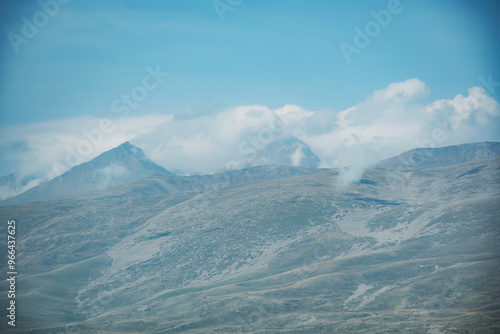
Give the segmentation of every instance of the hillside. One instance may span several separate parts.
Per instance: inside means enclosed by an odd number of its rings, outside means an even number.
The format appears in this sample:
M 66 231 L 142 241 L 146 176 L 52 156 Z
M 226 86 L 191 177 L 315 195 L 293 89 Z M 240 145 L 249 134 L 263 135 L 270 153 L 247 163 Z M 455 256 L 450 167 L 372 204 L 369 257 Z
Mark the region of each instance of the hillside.
M 165 186 L 168 176 L 154 176 L 97 192 L 61 197 L 33 203 L 5 207 L 0 214 L 3 219 L 18 218 L 19 302 L 25 310 L 19 313 L 20 330 L 63 332 L 74 330 L 84 333 L 105 332 L 182 333 L 374 333 L 379 332 L 454 333 L 456 328 L 468 333 L 493 333 L 500 328 L 500 287 L 499 210 L 500 158 L 489 158 L 441 167 L 396 170 L 370 169 L 360 182 L 341 189 L 336 188 L 338 172 L 334 170 L 270 180 L 258 180 L 206 190 L 172 191 Z M 1 250 L 7 249 L 3 240 Z
M 379 163 L 377 167 L 387 169 L 423 168 L 448 166 L 471 161 L 476 161 L 500 156 L 500 143 L 494 142 L 485 142 L 481 143 L 475 143 L 458 145 L 439 148 L 419 148 L 408 151 L 402 154 L 385 160 Z

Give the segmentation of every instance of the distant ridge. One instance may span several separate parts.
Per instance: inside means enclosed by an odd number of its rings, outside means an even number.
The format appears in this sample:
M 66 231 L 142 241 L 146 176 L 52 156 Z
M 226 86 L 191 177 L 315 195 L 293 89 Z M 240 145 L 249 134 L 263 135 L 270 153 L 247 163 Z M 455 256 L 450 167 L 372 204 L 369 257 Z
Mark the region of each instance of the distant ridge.
M 137 180 L 155 174 L 159 174 L 171 176 L 177 176 L 150 160 L 139 147 L 133 145 L 128 142 L 125 142 L 117 147 L 101 154 L 95 158 L 72 168 L 65 173 L 47 182 L 30 189 L 19 195 L 0 202 L 0 205 L 8 205 L 29 202 L 37 200 L 51 198 L 65 195 L 76 194 L 94 190 L 101 189 Z
M 500 156 L 500 142 L 482 142 L 480 143 L 475 143 L 456 145 L 438 148 L 419 148 L 411 150 L 394 157 L 382 161 L 376 165 L 376 167 L 386 169 L 401 169 L 438 167 L 449 166 L 466 162 L 481 160 Z
M 170 172 L 149 159 L 140 148 L 126 142 L 117 147 L 106 152 L 87 162 L 74 167 L 65 173 L 48 182 L 36 186 L 19 195 L 0 202 L 0 206 L 24 203 L 67 195 L 73 195 L 91 191 L 100 190 L 148 178 L 144 184 L 140 182 L 130 186 L 149 187 L 149 181 L 160 182 L 161 188 L 160 193 L 171 193 L 187 191 L 204 191 L 230 185 L 304 175 L 320 172 L 317 168 L 319 160 L 305 143 L 293 137 L 286 137 L 269 146 L 254 162 L 262 166 L 208 175 L 195 175 L 182 177 Z M 390 170 L 420 168 L 441 167 L 496 157 L 500 157 L 500 142 L 483 142 L 436 148 L 420 148 L 411 150 L 397 156 L 382 161 L 374 167 Z M 271 159 L 275 162 L 283 162 L 283 166 L 265 166 L 264 163 Z M 289 166 L 295 155 L 299 164 L 295 167 Z

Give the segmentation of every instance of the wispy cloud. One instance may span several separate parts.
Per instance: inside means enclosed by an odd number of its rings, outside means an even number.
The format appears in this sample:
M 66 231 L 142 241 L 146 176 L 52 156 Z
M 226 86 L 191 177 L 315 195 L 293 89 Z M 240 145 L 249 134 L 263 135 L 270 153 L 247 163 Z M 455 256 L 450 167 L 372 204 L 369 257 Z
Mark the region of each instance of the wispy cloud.
M 98 180 L 98 187 L 104 188 L 109 185 L 112 181 L 116 179 L 120 179 L 124 178 L 128 176 L 130 172 L 125 166 L 115 163 L 110 165 L 99 169 L 94 173 Z

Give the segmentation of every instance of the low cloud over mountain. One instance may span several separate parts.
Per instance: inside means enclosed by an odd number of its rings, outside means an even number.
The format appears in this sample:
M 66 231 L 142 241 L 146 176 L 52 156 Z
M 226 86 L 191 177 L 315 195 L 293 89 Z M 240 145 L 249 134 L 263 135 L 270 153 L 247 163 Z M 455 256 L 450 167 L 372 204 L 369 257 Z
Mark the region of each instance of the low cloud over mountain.
M 145 156 L 144 152 L 139 148 L 126 142 L 109 151 L 105 152 L 88 162 L 75 166 L 65 173 L 49 181 L 31 189 L 18 196 L 5 201 L 4 204 L 11 204 L 80 193 L 112 186 L 129 182 L 155 174 L 174 175 Z
M 296 105 L 287 105 L 275 109 L 259 105 L 244 106 L 222 110 L 200 116 L 184 117 L 177 115 L 151 115 L 112 120 L 113 130 L 103 135 L 106 139 L 94 146 L 87 133 L 99 128 L 101 119 L 71 119 L 7 128 L 0 144 L 0 151 L 11 160 L 4 168 L 4 175 L 17 171 L 21 179 L 27 177 L 39 179 L 39 183 L 62 173 L 67 169 L 54 167 L 62 164 L 69 169 L 68 154 L 91 147 L 80 155 L 79 163 L 89 160 L 101 153 L 129 139 L 142 148 L 156 162 L 169 170 L 185 173 L 210 172 L 227 169 L 237 162 L 236 166 L 254 165 L 269 160 L 266 154 L 277 142 L 293 137 L 305 143 L 303 147 L 305 151 L 296 151 L 291 156 L 291 164 L 301 165 L 303 156 L 318 156 L 320 167 L 334 167 L 351 166 L 345 170 L 346 180 L 357 179 L 366 168 L 383 159 L 417 147 L 437 147 L 467 142 L 500 141 L 498 130 L 499 126 L 499 104 L 480 87 L 471 87 L 465 95 L 459 94 L 451 98 L 426 102 L 430 89 L 420 80 L 416 78 L 391 84 L 385 88 L 375 91 L 363 101 L 340 112 L 325 110 L 310 111 Z M 22 188 L 17 184 L 11 184 L 11 188 L 4 188 L 5 192 Z M 14 146 L 24 148 L 12 154 Z

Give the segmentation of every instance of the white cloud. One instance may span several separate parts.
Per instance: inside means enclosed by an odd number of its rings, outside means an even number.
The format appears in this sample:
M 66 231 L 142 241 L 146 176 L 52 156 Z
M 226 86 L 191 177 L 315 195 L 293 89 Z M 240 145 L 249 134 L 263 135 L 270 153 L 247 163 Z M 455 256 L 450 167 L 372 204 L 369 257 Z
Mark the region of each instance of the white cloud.
M 391 103 L 408 101 L 420 96 L 426 96 L 429 92 L 429 88 L 420 80 L 416 78 L 412 78 L 402 82 L 393 83 L 389 84 L 385 89 L 375 90 L 369 100 L 371 103 L 391 102 Z
M 45 180 L 42 178 L 37 178 L 26 181 L 19 178 L 19 175 L 15 175 L 11 182 L 7 182 L 0 185 L 0 201 L 17 195 L 29 189 L 38 185 Z
M 392 156 L 413 148 L 428 146 L 437 147 L 478 141 L 497 140 L 499 105 L 495 100 L 487 96 L 485 90 L 479 87 L 469 88 L 467 96 L 458 95 L 451 99 L 443 99 L 425 105 L 421 101 L 429 91 L 423 82 L 416 78 L 399 83 L 390 84 L 387 88 L 376 91 L 364 101 L 337 114 L 332 121 L 331 131 L 319 134 L 303 133 L 302 137 L 320 157 L 326 166 L 351 166 L 351 170 L 343 170 L 347 183 L 361 176 L 360 172 L 382 159 Z
M 451 99 L 444 99 L 427 104 L 422 101 L 431 90 L 417 78 L 390 84 L 386 88 L 377 90 L 363 101 L 339 113 L 328 111 L 308 111 L 296 105 L 287 105 L 274 110 L 262 105 L 244 106 L 222 111 L 212 115 L 186 120 L 174 120 L 161 126 L 154 132 L 140 138 L 135 142 L 149 154 L 168 169 L 180 169 L 190 172 L 206 172 L 223 169 L 228 161 L 242 161 L 237 147 L 243 143 L 250 143 L 258 137 L 259 131 L 267 130 L 272 119 L 277 116 L 286 117 L 287 123 L 282 132 L 273 132 L 274 137 L 285 135 L 295 136 L 307 143 L 323 162 L 322 167 L 339 167 L 351 165 L 357 170 L 356 175 L 369 166 L 382 159 L 419 146 L 443 146 L 473 141 L 492 140 L 496 132 L 487 129 L 492 119 L 498 120 L 498 103 L 486 95 L 484 89 L 476 87 L 470 88 L 467 96 L 458 95 Z M 442 129 L 446 135 L 435 137 L 436 129 Z M 457 114 L 462 118 L 452 128 L 448 123 L 457 121 Z M 300 156 L 295 154 L 291 159 L 295 162 Z
M 301 146 L 300 146 L 292 153 L 291 157 L 291 161 L 293 166 L 299 166 L 301 162 L 304 157 L 304 155 L 302 151 L 303 147 Z
M 276 124 L 280 119 L 286 122 L 285 130 L 297 126 L 306 119 L 313 116 L 315 112 L 307 111 L 297 105 L 287 105 L 274 110 L 262 105 L 250 105 L 226 110 L 213 114 L 185 120 L 174 120 L 161 126 L 154 132 L 137 139 L 135 143 L 144 149 L 151 158 L 170 170 L 182 170 L 189 173 L 198 172 L 209 172 L 224 169 L 227 163 L 235 160 L 240 161 L 246 158 L 240 154 L 242 144 L 248 143 L 248 147 L 254 146 L 259 147 L 267 140 L 269 135 L 276 139 L 281 133 L 282 124 Z
M 453 129 L 460 120 L 470 120 L 478 124 L 484 124 L 488 121 L 488 117 L 498 116 L 499 112 L 498 103 L 493 99 L 487 96 L 484 89 L 479 87 L 472 87 L 468 89 L 468 96 L 464 96 L 459 94 L 454 98 L 450 100 L 442 99 L 434 102 L 426 106 L 425 109 L 429 114 L 438 114 L 444 112 L 449 112 L 448 118 L 449 124 L 447 124 L 450 129 Z
M 414 79 L 390 84 L 386 88 L 377 90 L 363 101 L 341 112 L 334 112 L 326 110 L 308 111 L 297 105 L 288 105 L 275 109 L 260 105 L 243 106 L 189 119 L 175 118 L 170 115 L 153 115 L 113 120 L 114 130 L 104 136 L 101 144 L 92 146 L 90 152 L 81 159 L 86 161 L 126 141 L 130 141 L 142 148 L 149 157 L 169 170 L 181 170 L 188 173 L 199 172 L 210 172 L 224 169 L 227 162 L 245 160 L 242 147 L 259 149 L 266 146 L 263 142 L 283 136 L 294 136 L 306 142 L 322 161 L 322 167 L 352 167 L 342 170 L 345 183 L 359 179 L 366 168 L 380 160 L 419 146 L 442 146 L 486 140 L 499 140 L 499 104 L 480 87 L 471 87 L 466 96 L 461 95 L 428 103 L 423 102 L 430 89 L 419 79 Z M 0 142 L 0 146 L 20 147 L 19 172 L 21 176 L 34 175 L 35 183 L 50 178 L 50 169 L 54 161 L 65 162 L 68 146 L 75 150 L 82 141 L 88 140 L 81 130 L 99 128 L 100 119 L 90 118 L 80 118 L 27 125 L 6 129 Z M 302 157 L 300 152 L 295 152 L 290 159 L 295 165 Z
M 118 179 L 122 179 L 128 176 L 130 172 L 125 166 L 118 164 L 114 163 L 110 165 L 99 169 L 95 172 L 95 176 L 97 176 L 98 182 L 98 187 L 104 188 L 110 184 L 114 180 Z

